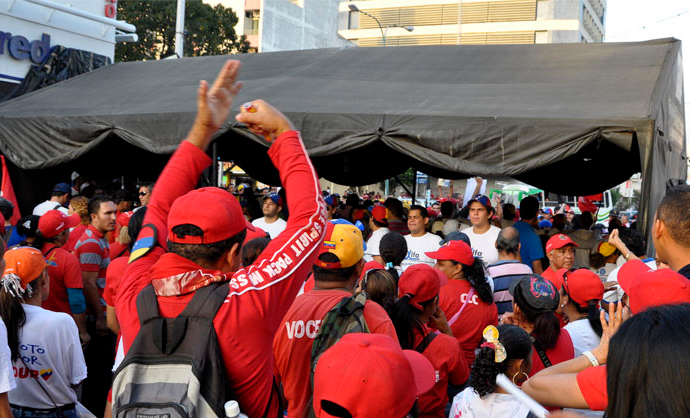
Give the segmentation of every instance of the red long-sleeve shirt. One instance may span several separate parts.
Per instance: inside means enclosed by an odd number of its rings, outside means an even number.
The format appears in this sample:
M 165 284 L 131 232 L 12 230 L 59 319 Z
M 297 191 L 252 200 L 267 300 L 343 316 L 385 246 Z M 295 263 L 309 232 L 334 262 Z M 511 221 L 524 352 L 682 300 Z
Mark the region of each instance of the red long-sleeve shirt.
M 325 206 L 318 183 L 318 177 L 308 157 L 297 132 L 291 130 L 278 137 L 267 152 L 280 173 L 281 181 L 286 190 L 290 216 L 285 231 L 275 238 L 252 265 L 234 273 L 230 281 L 230 293 L 213 320 L 229 381 L 237 395 L 242 411 L 249 416 L 258 417 L 264 415 L 270 398 L 269 416 L 277 416 L 278 408 L 276 396 L 272 394 L 273 368 L 272 341 L 282 319 L 295 298 L 317 254 L 317 248 L 323 239 L 326 219 Z M 167 215 L 174 200 L 194 188 L 201 172 L 212 162 L 202 150 L 184 141 L 172 157 L 160 177 L 149 204 L 144 224 L 152 223 L 157 227 L 159 247 L 129 265 L 122 280 L 116 304 L 116 308 L 126 353 L 139 331 L 136 297 L 149 282 L 156 269 L 156 263 L 165 252 Z M 173 318 L 180 314 L 192 297 L 192 293 L 178 296 L 158 297 L 160 315 Z M 167 257 L 166 271 L 170 271 L 177 257 L 180 273 L 189 271 L 191 261 L 175 256 Z

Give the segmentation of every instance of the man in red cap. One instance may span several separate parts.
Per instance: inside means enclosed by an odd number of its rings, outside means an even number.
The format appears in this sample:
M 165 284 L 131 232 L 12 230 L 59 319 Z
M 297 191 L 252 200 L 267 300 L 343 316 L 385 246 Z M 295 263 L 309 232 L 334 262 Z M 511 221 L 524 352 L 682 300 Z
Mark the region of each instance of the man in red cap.
M 287 191 L 290 215 L 285 231 L 273 239 L 252 265 L 240 269 L 240 251 L 248 226 L 236 197 L 224 190 L 211 187 L 193 190 L 201 174 L 212 162 L 206 153 L 213 136 L 226 121 L 231 112 L 233 98 L 242 86 L 237 80 L 240 62 L 227 61 L 210 90 L 204 81 L 198 89 L 198 109 L 195 121 L 187 137 L 170 159 L 160 176 L 148 207 L 144 222 L 117 295 L 116 306 L 126 353 L 139 332 L 139 320 L 136 304 L 138 293 L 151 283 L 157 295 L 160 315 L 169 318 L 178 316 L 193 297 L 195 290 L 216 282 L 228 282 L 229 292 L 213 322 L 225 368 L 226 381 L 235 393 L 243 412 L 250 417 L 277 416 L 280 408 L 273 378 L 272 339 L 281 324 L 281 320 L 297 294 L 312 265 L 325 230 L 325 207 L 314 168 L 311 164 L 299 135 L 285 116 L 263 101 L 257 100 L 243 106 L 236 118 L 257 135 L 273 139 L 267 153 L 280 173 L 281 182 Z
M 547 243 L 545 249 L 546 254 L 549 259 L 550 263 L 549 267 L 542 272 L 541 276 L 546 279 L 552 282 L 557 289 L 560 289 L 562 285 L 562 278 L 556 272 L 561 269 L 569 269 L 573 266 L 575 258 L 575 248 L 579 246 L 573 242 L 567 235 L 561 234 L 557 234 L 550 238 Z
M 329 221 L 326 230 L 326 235 L 313 268 L 315 285 L 313 289 L 297 297 L 284 318 L 273 343 L 273 352 L 275 359 L 275 368 L 283 387 L 284 395 L 288 403 L 288 416 L 298 418 L 306 417 L 312 390 L 310 382 L 310 366 L 312 345 L 324 316 L 344 298 L 352 296 L 364 265 L 363 256 L 363 241 L 361 233 L 356 226 L 346 223 L 335 224 Z M 386 334 L 397 340 L 397 336 L 394 326 L 383 308 L 373 301 L 366 301 L 363 313 L 366 323 L 372 333 Z
M 78 328 L 81 342 L 84 346 L 89 342 L 90 338 L 86 330 L 86 304 L 83 292 L 82 274 L 79 262 L 75 256 L 62 248 L 69 238 L 70 230 L 81 222 L 78 213 L 68 216 L 58 210 L 49 210 L 39 218 L 37 233 L 33 245 L 41 251 L 48 264 L 47 272 L 50 278 L 48 298 L 41 305 L 43 309 L 71 314 Z
M 388 216 L 386 207 L 381 205 L 375 205 L 372 209 L 369 223 L 372 233 L 369 239 L 366 243 L 366 248 L 364 256 L 365 261 L 375 261 L 382 265 L 385 264 L 380 255 L 379 248 L 380 241 L 383 236 L 390 232 L 388 228 Z
M 342 417 L 362 418 L 383 417 L 399 418 L 407 417 L 414 406 L 416 398 L 433 388 L 436 379 L 433 366 L 423 355 L 413 350 L 402 350 L 396 341 L 385 335 L 353 333 L 346 335 L 323 354 L 317 365 L 314 377 L 314 392 L 313 407 L 317 418 Z
M 625 293 L 622 304 L 618 304 L 614 314 L 614 304 L 609 305 L 609 324 L 604 330 L 601 343 L 597 348 L 571 360 L 543 370 L 534 376 L 522 386 L 523 390 L 539 402 L 545 405 L 573 408 L 585 408 L 601 411 L 606 409 L 608 402 L 606 382 L 607 378 L 606 362 L 608 353 L 608 340 L 617 330 L 623 320 L 623 305 L 629 304 L 630 313 L 637 314 L 651 307 L 670 304 L 690 303 L 690 283 L 686 278 L 670 269 L 653 270 L 640 260 L 631 260 L 623 265 L 618 274 L 618 281 Z

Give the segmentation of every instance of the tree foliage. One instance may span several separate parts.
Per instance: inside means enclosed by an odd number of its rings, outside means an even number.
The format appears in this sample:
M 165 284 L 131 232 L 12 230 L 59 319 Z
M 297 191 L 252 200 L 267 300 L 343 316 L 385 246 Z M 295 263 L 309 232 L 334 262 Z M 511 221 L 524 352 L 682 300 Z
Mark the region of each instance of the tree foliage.
M 118 5 L 118 18 L 136 26 L 139 42 L 117 43 L 114 61 L 133 61 L 165 58 L 175 54 L 176 0 L 158 0 L 154 1 L 138 0 L 119 0 Z M 185 14 L 185 33 L 184 56 L 222 55 L 248 52 L 249 44 L 244 35 L 238 37 L 234 29 L 238 19 L 234 11 L 219 4 L 213 7 L 199 0 L 187 0 Z

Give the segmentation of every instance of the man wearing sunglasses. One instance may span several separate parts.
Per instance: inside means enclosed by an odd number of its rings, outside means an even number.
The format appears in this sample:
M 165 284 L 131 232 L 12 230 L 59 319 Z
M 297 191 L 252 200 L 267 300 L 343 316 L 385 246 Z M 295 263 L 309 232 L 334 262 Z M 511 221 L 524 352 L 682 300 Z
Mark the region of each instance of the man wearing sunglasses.
M 140 185 L 138 193 L 140 204 L 139 208 L 148 205 L 149 201 L 150 201 L 151 195 L 153 189 L 154 183 L 147 182 Z M 135 211 L 138 209 L 136 207 Z

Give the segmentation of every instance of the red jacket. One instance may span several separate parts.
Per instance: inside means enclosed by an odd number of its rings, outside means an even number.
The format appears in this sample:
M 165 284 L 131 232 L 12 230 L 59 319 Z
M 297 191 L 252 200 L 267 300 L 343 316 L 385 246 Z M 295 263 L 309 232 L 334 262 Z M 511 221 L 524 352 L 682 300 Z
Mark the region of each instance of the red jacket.
M 243 413 L 252 417 L 261 417 L 269 406 L 270 416 L 278 416 L 277 396 L 273 391 L 273 370 L 272 341 L 283 317 L 292 303 L 312 266 L 325 230 L 325 206 L 318 182 L 318 177 L 308 157 L 297 132 L 291 131 L 280 135 L 267 152 L 280 173 L 281 181 L 286 189 L 290 216 L 285 230 L 273 240 L 252 265 L 234 273 L 230 279 L 230 291 L 226 301 L 219 310 L 214 323 L 229 382 L 237 395 Z M 139 331 L 136 298 L 141 289 L 150 283 L 160 257 L 165 253 L 167 233 L 166 221 L 169 210 L 174 200 L 194 188 L 201 172 L 211 163 L 211 159 L 201 150 L 184 140 L 160 176 L 148 207 L 144 224 L 154 223 L 158 231 L 158 246 L 144 257 L 130 264 L 125 272 L 116 301 L 116 308 L 126 353 Z M 158 296 L 159 310 L 163 317 L 174 317 L 180 314 L 194 294 L 176 296 Z M 169 253 L 164 259 L 168 272 L 178 265 L 181 274 L 189 270 L 191 264 L 197 269 L 201 267 L 186 259 Z

